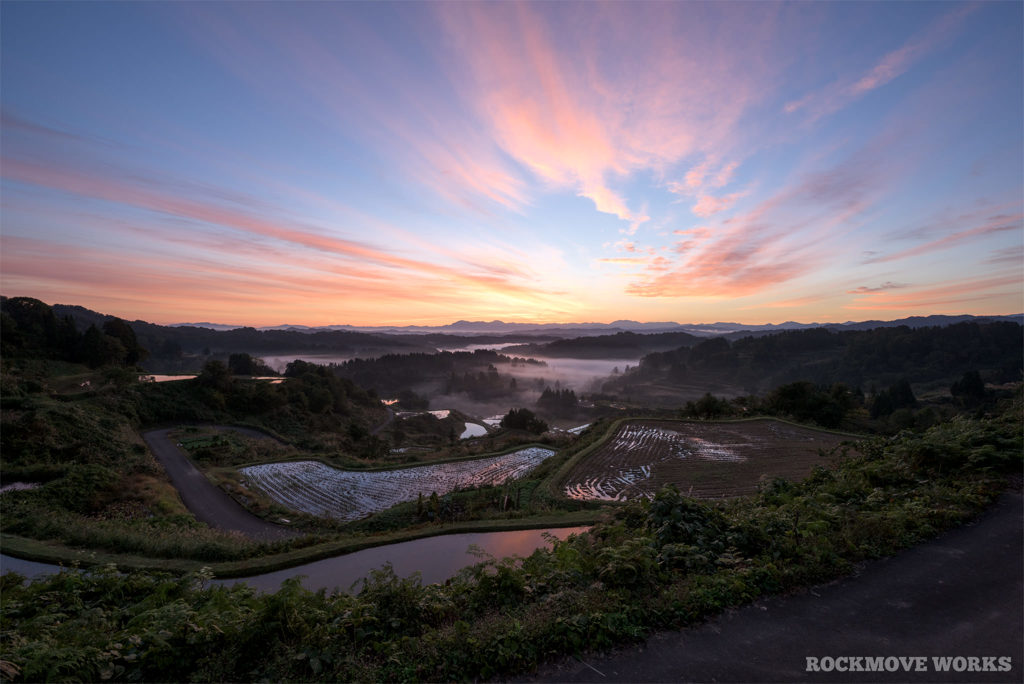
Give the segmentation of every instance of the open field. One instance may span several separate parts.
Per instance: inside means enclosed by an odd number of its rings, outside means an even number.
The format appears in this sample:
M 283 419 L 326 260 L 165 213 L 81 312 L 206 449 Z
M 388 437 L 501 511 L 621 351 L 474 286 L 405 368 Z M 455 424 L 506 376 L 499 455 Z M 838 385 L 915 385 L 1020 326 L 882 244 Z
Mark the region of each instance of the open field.
M 335 469 L 315 461 L 272 463 L 246 467 L 239 470 L 245 479 L 245 486 L 259 490 L 275 501 L 291 509 L 315 515 L 332 517 L 341 520 L 356 520 L 422 494 L 428 496 L 435 491 L 440 496 L 457 489 L 502 483 L 525 475 L 556 452 L 538 447 L 530 447 L 505 454 L 477 459 L 382 471 L 347 471 Z
M 815 465 L 828 465 L 831 450 L 849 437 L 766 419 L 728 423 L 641 420 L 624 422 L 606 441 L 572 467 L 563 484 L 563 492 L 572 499 L 621 501 L 642 497 L 650 498 L 661 487 L 673 483 L 684 493 L 703 498 L 720 498 L 754 493 L 761 482 L 778 477 L 794 480 L 808 476 Z

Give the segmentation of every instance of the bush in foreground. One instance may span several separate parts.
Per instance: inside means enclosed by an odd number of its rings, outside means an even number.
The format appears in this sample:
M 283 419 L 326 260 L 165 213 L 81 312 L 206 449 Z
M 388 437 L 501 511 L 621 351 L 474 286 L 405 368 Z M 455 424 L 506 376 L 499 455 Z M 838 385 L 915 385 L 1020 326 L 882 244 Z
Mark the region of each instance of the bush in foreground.
M 858 561 L 894 552 L 972 517 L 998 494 L 1006 472 L 1019 472 L 1022 448 L 1019 403 L 1000 419 L 951 421 L 921 434 L 871 440 L 833 470 L 819 469 L 803 483 L 771 482 L 757 496 L 715 504 L 693 501 L 670 487 L 648 502 L 630 504 L 591 531 L 538 551 L 520 562 L 490 560 L 465 570 L 446 584 L 423 586 L 417 578 L 400 579 L 387 567 L 372 574 L 358 596 L 307 591 L 291 579 L 276 594 L 262 595 L 244 587 L 210 587 L 202 574 L 181 578 L 140 574 L 118 575 L 111 569 L 85 574 L 67 572 L 24 586 L 20 577 L 5 575 L 0 586 L 0 656 L 6 675 L 25 681 L 65 679 L 111 680 L 433 680 L 482 678 L 528 670 L 551 657 L 638 640 L 654 629 L 680 627 L 762 595 L 834 577 Z

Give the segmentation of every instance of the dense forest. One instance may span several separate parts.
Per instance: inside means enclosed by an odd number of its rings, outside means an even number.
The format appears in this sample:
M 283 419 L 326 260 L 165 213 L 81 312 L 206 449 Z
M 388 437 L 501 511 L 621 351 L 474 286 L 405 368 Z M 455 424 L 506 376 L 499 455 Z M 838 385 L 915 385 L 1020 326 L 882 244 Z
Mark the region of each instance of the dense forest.
M 433 347 L 416 336 L 399 336 L 347 331 L 256 330 L 250 327 L 222 330 L 191 326 L 163 326 L 141 321 L 132 321 L 129 325 L 139 346 L 149 350 L 146 359 L 140 359 L 143 369 L 153 372 L 198 372 L 210 358 L 225 360 L 230 353 L 269 354 L 329 354 L 337 356 L 394 352 L 415 352 L 434 351 Z M 47 349 L 52 353 L 57 346 L 65 344 L 69 335 L 94 329 L 101 331 L 117 319 L 77 306 L 58 305 L 51 307 L 37 300 L 22 297 L 10 298 L 3 297 L 0 308 L 6 314 L 5 325 L 29 335 L 27 347 L 18 334 L 12 334 L 9 344 L 5 343 L 5 356 L 18 356 L 20 348 L 33 349 L 32 344 L 46 336 Z
M 732 388 L 732 394 L 765 391 L 786 383 L 804 381 L 827 385 L 839 382 L 869 393 L 873 385 L 882 389 L 904 378 L 917 385 L 936 383 L 945 387 L 969 371 L 979 371 L 986 382 L 998 384 L 1021 380 L 1024 337 L 1020 324 L 1010 322 L 965 322 L 945 327 L 923 328 L 893 327 L 868 330 L 835 332 L 824 328 L 779 332 L 769 335 L 745 337 L 731 342 L 721 337 L 706 339 L 695 345 L 646 355 L 630 372 L 606 382 L 604 391 L 642 397 L 650 386 L 705 386 L 709 388 Z
M 358 358 L 330 366 L 338 375 L 348 378 L 360 385 L 374 389 L 381 395 L 393 395 L 405 389 L 412 388 L 421 393 L 436 393 L 449 394 L 464 392 L 476 399 L 485 399 L 515 393 L 518 385 L 514 377 L 501 372 L 520 367 L 542 368 L 547 365 L 540 360 L 509 356 L 492 350 L 477 350 L 473 352 L 454 352 L 446 351 L 435 353 L 390 354 L 374 358 Z
M 555 340 L 544 344 L 527 344 L 506 348 L 506 353 L 521 355 L 533 355 L 552 358 L 607 359 L 625 359 L 634 360 L 648 353 L 662 351 L 673 350 L 683 346 L 691 346 L 704 339 L 684 332 L 668 332 L 645 334 L 630 332 L 620 332 L 615 334 Z

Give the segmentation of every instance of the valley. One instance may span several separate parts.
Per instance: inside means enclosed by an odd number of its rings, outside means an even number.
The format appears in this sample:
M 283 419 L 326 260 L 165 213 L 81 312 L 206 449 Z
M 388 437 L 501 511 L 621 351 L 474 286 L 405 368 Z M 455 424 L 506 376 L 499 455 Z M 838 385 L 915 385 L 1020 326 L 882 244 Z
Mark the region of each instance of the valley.
M 43 631 L 47 609 L 34 598 L 41 591 L 85 592 L 94 615 L 127 610 L 134 618 L 109 627 L 121 644 L 157 626 L 145 603 L 156 594 L 178 596 L 211 631 L 187 657 L 179 637 L 143 656 L 102 656 L 101 660 L 146 679 L 161 670 L 157 652 L 192 662 L 255 640 L 268 650 L 262 665 L 297 679 L 313 677 L 308 660 L 283 655 L 299 647 L 292 627 L 258 637 L 236 611 L 300 611 L 304 644 L 313 643 L 338 678 L 399 678 L 403 667 L 425 679 L 509 674 L 543 661 L 537 646 L 571 653 L 581 634 L 596 645 L 627 642 L 651 629 L 678 626 L 748 600 L 840 575 L 861 560 L 884 555 L 970 519 L 1006 489 L 1021 461 L 1021 328 L 1011 321 L 961 322 L 938 328 L 887 327 L 852 331 L 794 330 L 734 340 L 677 333 L 593 335 L 528 343 L 489 332 L 486 343 L 460 342 L 462 348 L 356 355 L 261 356 L 258 332 L 204 331 L 191 377 L 159 382 L 139 379 L 156 371 L 129 325 L 106 325 L 110 358 L 82 354 L 87 332 L 36 300 L 4 300 L 0 541 L 4 557 L 71 565 L 77 569 L 23 583 L 17 574 L 3 575 L 3 619 L 24 634 L 1 657 L 26 673 L 43 676 L 25 650 L 70 639 L 65 630 Z M 451 549 L 471 539 L 490 540 L 477 560 Z M 414 634 L 416 649 L 380 662 L 375 649 L 398 649 Z M 517 649 L 499 657 L 485 645 L 515 638 Z M 482 634 L 475 646 L 461 642 L 470 623 Z M 453 561 L 443 567 L 424 559 L 438 553 Z M 309 573 L 319 578 L 305 588 L 296 577 Z M 343 648 L 354 660 L 332 660 Z

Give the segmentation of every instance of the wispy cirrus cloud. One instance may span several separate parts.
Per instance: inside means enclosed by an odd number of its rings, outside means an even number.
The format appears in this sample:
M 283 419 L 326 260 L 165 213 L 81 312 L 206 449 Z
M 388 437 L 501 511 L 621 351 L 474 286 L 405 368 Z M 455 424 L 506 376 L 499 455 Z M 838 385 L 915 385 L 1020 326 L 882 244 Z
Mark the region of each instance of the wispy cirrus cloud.
M 725 27 L 713 36 L 699 35 L 692 24 L 668 7 L 650 5 L 625 7 L 607 4 L 580 7 L 566 5 L 541 7 L 527 3 L 487 5 L 453 3 L 434 6 L 469 77 L 460 81 L 460 90 L 494 134 L 503 151 L 550 187 L 569 188 L 594 202 L 595 208 L 630 223 L 630 235 L 650 218 L 614 186 L 639 169 L 660 173 L 689 155 L 725 147 L 741 115 L 764 94 L 756 79 L 765 76 L 764 61 L 751 68 L 750 47 L 743 56 L 726 47 L 738 45 L 741 31 L 764 33 L 768 30 L 738 13 L 736 27 Z M 726 184 L 735 170 L 735 162 L 714 170 L 715 183 Z M 714 53 L 715 60 L 699 61 L 704 50 Z M 704 8 L 693 5 L 687 15 L 703 13 Z M 638 30 L 646 36 L 642 44 L 634 41 Z M 768 7 L 754 12 L 771 14 Z
M 1001 214 L 989 217 L 980 224 L 973 227 L 959 230 L 944 236 L 894 253 L 878 255 L 868 258 L 867 263 L 886 262 L 919 256 L 926 253 L 948 249 L 962 243 L 979 239 L 992 235 L 1013 231 L 1020 232 L 1024 227 L 1022 221 L 1024 214 Z
M 989 301 L 1014 301 L 1019 307 L 1021 296 L 1021 288 L 1024 278 L 1019 274 L 980 278 L 965 279 L 957 283 L 912 289 L 898 293 L 880 292 L 867 293 L 844 308 L 856 310 L 906 310 L 935 309 L 972 302 Z
M 705 160 L 688 170 L 682 182 L 676 181 L 669 182 L 667 186 L 668 190 L 675 194 L 686 196 L 697 194 L 704 188 L 721 188 L 729 184 L 732 180 L 735 172 L 739 166 L 739 162 L 734 161 L 716 167 L 710 158 Z
M 736 192 L 728 195 L 717 197 L 709 195 L 700 195 L 697 202 L 692 208 L 693 213 L 699 217 L 706 218 L 731 208 L 734 203 L 747 194 L 744 192 Z
M 507 264 L 495 266 L 475 260 L 465 262 L 455 251 L 447 254 L 453 265 L 411 258 L 364 242 L 340 237 L 332 230 L 305 224 L 300 220 L 286 218 L 283 213 L 255 215 L 235 206 L 215 203 L 205 198 L 174 193 L 177 183 L 171 181 L 165 186 L 157 182 L 142 180 L 132 174 L 117 173 L 109 168 L 87 172 L 47 161 L 4 158 L 2 166 L 3 178 L 23 183 L 28 183 L 80 196 L 147 210 L 201 224 L 235 231 L 235 236 L 274 241 L 288 250 L 309 250 L 320 257 L 357 262 L 360 271 L 372 267 L 387 277 L 399 272 L 408 277 L 459 283 L 473 291 L 489 292 L 505 296 L 514 295 L 530 300 L 546 296 L 536 287 L 534 275 L 525 265 L 514 271 Z
M 61 301 L 68 290 L 79 293 L 75 301 L 90 306 L 114 306 L 123 315 L 158 322 L 192 319 L 201 315 L 232 323 L 242 313 L 247 316 L 259 315 L 266 324 L 291 320 L 297 315 L 310 320 L 332 321 L 341 295 L 350 316 L 370 318 L 378 311 L 398 310 L 403 299 L 415 300 L 424 311 L 434 307 L 444 309 L 465 301 L 465 289 L 456 283 L 439 282 L 428 288 L 415 278 L 404 280 L 369 278 L 343 268 L 328 274 L 324 269 L 282 268 L 268 262 L 247 267 L 227 264 L 220 254 L 170 256 L 149 255 L 128 249 L 92 249 L 79 245 L 5 235 L 1 236 L 4 292 L 29 293 L 46 301 Z
M 890 281 L 886 281 L 885 283 L 875 287 L 861 286 L 851 290 L 846 291 L 847 294 L 854 294 L 863 295 L 880 293 L 895 289 L 901 289 L 909 287 L 909 284 L 898 283 Z
M 943 48 L 960 29 L 966 18 L 978 9 L 976 2 L 961 5 L 937 18 L 921 31 L 898 48 L 882 56 L 867 72 L 838 79 L 821 91 L 808 93 L 802 97 L 788 102 L 783 106 L 783 111 L 789 115 L 803 110 L 809 123 L 839 111 L 867 93 L 891 82 L 909 70 L 926 56 Z
M 861 217 L 887 191 L 890 178 L 901 171 L 900 165 L 883 163 L 893 148 L 904 142 L 899 128 L 880 130 L 875 136 L 830 165 L 806 173 L 738 215 L 687 231 L 675 231 L 689 239 L 678 241 L 674 247 L 677 257 L 671 269 L 641 274 L 627 289 L 630 294 L 647 297 L 748 296 L 761 290 L 776 288 L 814 271 L 834 257 L 828 245 L 856 228 Z M 695 212 L 711 217 L 727 208 L 744 193 L 717 199 L 711 195 Z M 909 157 L 901 163 L 910 164 Z
M 1008 264 L 1019 265 L 1024 264 L 1024 245 L 1019 244 L 1015 246 L 995 252 L 985 261 L 986 264 L 997 265 Z

